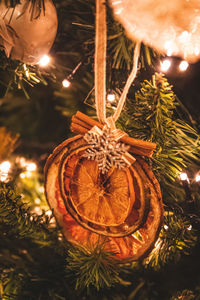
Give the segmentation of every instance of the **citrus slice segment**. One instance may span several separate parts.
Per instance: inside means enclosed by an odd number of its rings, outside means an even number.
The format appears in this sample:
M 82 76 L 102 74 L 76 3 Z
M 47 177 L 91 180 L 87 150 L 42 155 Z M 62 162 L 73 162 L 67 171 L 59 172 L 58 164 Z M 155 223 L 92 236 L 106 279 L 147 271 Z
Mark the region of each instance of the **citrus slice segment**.
M 104 175 L 99 172 L 98 165 L 96 161 L 86 159 L 81 157 L 74 169 L 69 187 L 70 189 L 70 196 L 72 204 L 79 215 L 85 218 L 88 222 L 92 222 L 104 226 L 116 226 L 122 224 L 127 217 L 132 207 L 134 200 L 134 194 L 133 192 L 130 198 L 130 192 L 129 183 L 131 179 L 131 176 L 128 170 L 120 170 L 116 168 L 112 168 L 108 174 Z M 67 163 L 66 169 L 68 167 Z
M 66 210 L 64 214 L 60 207 L 58 210 L 63 215 L 62 222 L 62 230 L 65 238 L 74 244 L 82 245 L 91 250 L 91 247 L 95 247 L 96 243 L 100 241 L 104 242 L 105 240 L 107 249 L 112 250 L 117 253 L 115 258 L 124 263 L 140 259 L 145 257 L 153 248 L 158 236 L 162 222 L 162 202 L 158 200 L 156 191 L 151 183 L 149 183 L 150 190 L 151 194 L 151 199 L 149 213 L 146 220 L 145 224 L 138 230 L 134 233 L 124 237 L 119 238 L 109 237 L 102 236 L 84 228 L 77 223 Z M 59 204 L 62 199 L 57 193 L 57 201 Z
M 76 155 L 68 156 L 68 160 L 65 161 L 65 167 L 61 181 L 65 180 L 65 185 L 61 187 L 61 195 L 63 192 L 63 198 L 67 209 L 76 221 L 86 228 L 100 234 L 108 236 L 121 237 L 129 234 L 137 230 L 144 222 L 146 218 L 150 199 L 149 191 L 144 187 L 143 180 L 138 174 L 136 169 L 126 169 L 126 172 L 128 179 L 130 194 L 134 196 L 134 201 L 124 221 L 117 226 L 98 224 L 89 220 L 85 215 L 78 212 L 74 205 L 73 200 L 76 199 L 72 194 L 74 183 L 72 174 L 71 165 L 75 165 L 76 163 L 81 162 L 81 168 L 83 166 L 81 157 L 79 161 L 77 153 Z M 102 176 L 103 185 L 106 178 L 113 184 L 108 186 L 112 193 L 115 194 L 117 201 L 121 201 L 119 191 L 123 194 L 124 191 L 123 182 L 118 183 L 121 177 L 117 177 L 118 173 L 115 168 L 111 169 L 107 176 L 99 174 L 98 168 L 95 162 L 87 160 L 87 166 L 89 170 L 93 170 L 90 174 L 92 178 L 88 182 L 89 187 L 85 193 L 85 184 L 81 184 L 81 181 L 76 182 L 75 189 L 78 184 L 78 189 L 80 191 L 80 196 L 93 197 L 93 199 L 85 200 L 87 201 L 98 201 L 92 194 L 91 189 L 94 185 L 93 180 L 99 181 L 99 176 Z M 116 202 L 115 210 L 107 212 L 112 213 L 115 218 L 115 214 L 120 212 L 120 202 Z M 105 217 L 105 206 L 101 210 L 101 206 L 97 207 L 99 215 Z M 83 179 L 88 178 L 84 170 L 83 175 L 84 173 Z M 80 202 L 80 206 L 86 203 L 84 198 L 83 202 Z M 80 157 L 82 156 L 82 151 L 79 151 Z M 107 196 L 109 196 L 108 191 L 107 192 Z M 112 198 L 107 200 L 112 200 Z
M 116 226 L 114 222 L 109 225 L 105 225 L 107 220 L 105 217 L 105 210 L 108 209 L 110 194 L 114 194 L 116 200 L 114 208 L 106 212 L 111 217 L 118 221 L 115 214 L 120 214 L 121 204 L 124 200 L 124 188 L 120 177 L 113 167 L 106 176 L 100 175 L 94 161 L 87 161 L 87 172 L 83 171 L 83 175 L 77 177 L 82 180 L 77 183 L 73 181 L 79 173 L 80 163 L 86 159 L 82 157 L 88 146 L 80 135 L 73 138 L 67 140 L 57 147 L 53 153 L 48 159 L 45 168 L 45 190 L 47 199 L 52 210 L 57 219 L 60 226 L 62 226 L 62 212 L 68 211 L 75 221 L 85 228 L 102 235 L 120 238 L 131 234 L 139 229 L 146 221 L 149 210 L 149 202 L 151 202 L 152 194 L 150 186 L 152 186 L 156 192 L 156 197 L 159 198 L 159 183 L 156 189 L 156 180 L 146 163 L 139 159 L 128 169 L 124 170 L 127 177 L 130 201 L 130 205 L 125 217 L 120 216 L 121 220 Z M 96 181 L 99 188 L 99 179 L 107 195 L 107 201 L 104 206 L 94 206 L 98 211 L 100 223 L 93 222 L 80 210 L 84 208 L 84 201 L 81 197 L 86 198 L 90 195 L 90 201 L 94 200 L 100 203 L 99 198 L 94 198 L 91 192 L 95 185 L 94 184 Z M 80 193 L 80 197 L 83 201 L 77 204 L 75 201 L 78 193 Z M 89 207 L 87 212 L 89 216 L 96 217 Z M 85 185 L 81 186 L 81 181 L 85 182 L 85 178 L 87 182 L 87 189 L 85 192 Z M 75 197 L 71 194 L 75 192 Z M 109 181 L 113 182 L 110 185 Z M 118 195 L 121 193 L 123 196 Z M 55 199 L 60 199 L 59 201 Z
M 83 142 L 79 136 L 66 141 L 55 150 L 48 160 L 45 167 L 45 190 L 47 199 L 55 217 L 66 239 L 76 244 L 80 244 L 86 247 L 95 246 L 98 240 L 107 241 L 106 246 L 111 250 L 117 252 L 116 258 L 122 262 L 137 260 L 146 256 L 152 249 L 158 236 L 163 217 L 163 211 L 160 190 L 158 183 L 148 165 L 141 159 L 137 159 L 137 161 L 129 170 L 132 176 L 133 184 L 135 195 L 135 201 L 129 214 L 123 226 L 114 227 L 98 226 L 96 230 L 110 236 L 100 235 L 82 227 L 75 219 L 78 219 L 77 213 L 70 207 L 73 217 L 69 214 L 60 191 L 60 184 L 58 184 L 59 170 L 62 161 L 67 152 L 69 157 L 74 157 L 77 155 L 77 148 L 82 147 Z M 141 223 L 137 225 L 138 231 L 131 233 L 135 225 L 131 227 L 132 220 L 136 224 L 138 219 L 142 214 L 140 211 L 141 206 L 147 215 Z M 72 159 L 67 170 L 69 177 L 73 169 L 73 167 L 78 161 Z M 79 216 L 79 222 L 84 224 L 84 226 L 90 228 L 91 224 Z M 146 205 L 146 200 L 142 203 L 141 199 L 147 199 L 148 197 L 150 201 L 149 210 Z M 65 175 L 65 180 L 69 189 L 70 185 L 70 181 Z M 118 228 L 123 235 L 130 233 L 128 236 L 118 237 L 119 233 Z M 128 230 L 124 230 L 124 226 L 128 226 Z M 110 172 L 109 177 L 113 176 Z M 71 154 L 76 153 L 75 156 Z

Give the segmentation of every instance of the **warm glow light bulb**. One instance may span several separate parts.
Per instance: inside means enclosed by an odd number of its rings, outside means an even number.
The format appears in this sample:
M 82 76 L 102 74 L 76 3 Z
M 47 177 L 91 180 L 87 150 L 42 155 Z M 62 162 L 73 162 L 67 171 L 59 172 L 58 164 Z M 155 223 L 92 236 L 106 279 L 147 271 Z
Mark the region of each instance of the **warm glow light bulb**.
M 115 101 L 115 94 L 113 93 L 109 93 L 107 96 L 107 101 L 111 103 Z
M 71 84 L 72 83 L 68 80 L 66 79 L 65 78 L 62 82 L 63 87 L 68 88 Z
M 41 202 L 42 201 L 38 198 L 34 198 L 36 199 L 34 201 L 36 205 L 39 205 Z
M 28 163 L 26 167 L 27 171 L 34 172 L 32 171 L 36 171 L 37 167 L 35 163 L 31 162 L 33 163 Z
M 166 59 L 162 61 L 161 64 L 161 71 L 166 72 L 168 71 L 171 66 L 171 61 L 168 59 Z
M 20 174 L 20 178 L 25 179 L 26 178 L 30 178 L 32 175 L 33 174 L 29 171 L 25 171 L 27 172 L 24 172 Z
M 49 217 L 53 216 L 52 215 L 52 211 L 50 210 L 49 210 L 45 212 L 45 216 L 46 215 Z
M 24 179 L 26 177 L 25 173 L 21 173 L 20 176 L 20 178 Z
M 39 64 L 42 68 L 43 67 L 47 66 L 50 62 L 50 57 L 47 55 L 43 55 L 45 56 L 42 56 L 39 62 Z
M 1 163 L 0 166 L 0 181 L 5 182 L 6 182 L 8 178 L 8 174 L 11 166 L 11 163 L 9 161 L 5 161 Z
M 8 173 L 11 166 L 11 163 L 9 161 L 5 161 L 1 163 L 0 166 L 0 172 L 7 174 Z
M 200 182 L 200 174 L 197 174 L 195 178 L 196 183 L 197 182 Z
M 188 178 L 187 173 L 181 173 L 180 175 L 180 179 L 183 181 L 188 180 Z
M 186 71 L 189 65 L 190 64 L 186 61 L 181 61 L 181 63 L 179 65 L 179 70 L 182 71 Z

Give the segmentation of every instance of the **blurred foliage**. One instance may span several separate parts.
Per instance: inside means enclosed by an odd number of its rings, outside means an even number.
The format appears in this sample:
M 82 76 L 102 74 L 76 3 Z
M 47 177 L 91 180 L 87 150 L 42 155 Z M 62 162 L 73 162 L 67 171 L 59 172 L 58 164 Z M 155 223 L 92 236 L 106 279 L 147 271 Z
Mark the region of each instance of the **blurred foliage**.
M 193 291 L 187 290 L 185 290 L 181 292 L 176 293 L 178 294 L 174 296 L 170 299 L 173 300 L 192 300 L 196 299 L 194 294 Z
M 0 162 L 4 159 L 8 157 L 9 157 L 10 154 L 15 150 L 19 136 L 18 134 L 13 134 L 10 132 L 4 127 L 0 127 Z

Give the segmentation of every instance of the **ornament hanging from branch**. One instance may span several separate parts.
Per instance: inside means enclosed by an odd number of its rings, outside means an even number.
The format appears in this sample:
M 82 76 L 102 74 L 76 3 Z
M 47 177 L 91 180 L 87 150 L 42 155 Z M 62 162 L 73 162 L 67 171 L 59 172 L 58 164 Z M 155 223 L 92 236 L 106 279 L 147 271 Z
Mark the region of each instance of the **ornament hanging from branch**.
M 132 181 L 127 184 L 126 172 L 115 169 L 110 176 L 106 175 L 110 182 L 101 186 L 99 182 L 100 178 L 100 173 L 98 173 L 98 168 L 94 161 L 88 161 L 84 157 L 78 166 L 76 163 L 78 149 L 85 145 L 82 136 L 77 136 L 67 140 L 57 147 L 47 161 L 45 168 L 45 189 L 48 202 L 66 239 L 73 243 L 82 245 L 91 249 L 91 246 L 95 246 L 99 239 L 102 241 L 107 241 L 107 247 L 117 253 L 116 258 L 124 262 L 139 259 L 146 256 L 153 248 L 161 227 L 163 218 L 163 214 L 162 199 L 159 185 L 151 170 L 145 161 L 135 154 L 136 160 L 129 170 Z M 82 201 L 87 199 L 93 192 L 93 198 L 98 202 L 97 195 L 102 194 L 100 209 L 94 206 L 94 202 L 90 199 L 88 205 Z M 67 161 L 67 156 L 69 156 L 65 170 L 63 188 L 60 187 L 61 164 Z M 62 195 L 64 188 L 67 194 L 71 192 L 76 208 L 72 202 L 66 206 L 66 197 Z M 118 226 L 114 224 L 107 226 L 103 223 L 113 220 L 116 216 L 121 217 L 121 220 L 116 220 L 123 223 Z M 99 211 L 99 218 L 91 231 L 91 222 L 85 218 L 97 217 L 96 212 Z M 108 205 L 106 208 L 106 193 L 110 190 L 110 211 Z M 81 207 L 77 205 L 78 195 L 84 205 Z M 81 211 L 81 215 L 77 222 L 77 214 L 76 207 Z M 131 201 L 128 198 L 128 189 L 133 193 Z M 122 213 L 126 219 L 122 222 Z M 95 175 L 98 179 L 95 183 Z M 123 232 L 127 236 L 121 236 Z M 102 233 L 100 235 L 94 232 Z
M 124 260 L 135 260 L 147 254 L 153 246 L 158 235 L 162 221 L 163 215 L 162 202 L 159 184 L 142 156 L 150 157 L 155 149 L 156 144 L 131 138 L 124 132 L 115 128 L 115 123 L 119 117 L 127 96 L 128 91 L 136 75 L 140 48 L 140 43 L 135 46 L 133 61 L 133 67 L 120 98 L 118 105 L 113 116 L 106 118 L 106 8 L 103 0 L 97 0 L 95 52 L 95 97 L 98 122 L 79 112 L 72 118 L 71 131 L 81 134 L 65 141 L 55 149 L 52 155 L 48 158 L 45 168 L 45 189 L 48 202 L 53 211 L 58 223 L 62 228 L 63 233 L 67 239 L 74 243 L 79 243 L 85 245 L 95 245 L 98 239 L 107 239 L 107 245 L 119 253 L 118 258 Z
M 51 0 L 22 0 L 14 7 L 7 7 L 5 1 L 6 0 L 2 0 L 0 6 L 0 47 L 4 50 L 7 57 L 11 57 L 12 59 L 21 61 L 28 64 L 37 64 L 43 55 L 48 53 L 54 41 L 57 30 L 57 15 L 56 10 Z
M 173 55 L 180 56 L 189 61 L 194 62 L 200 58 L 200 2 L 197 0 L 166 0 L 162 1 L 158 0 L 109 0 L 109 1 L 114 13 L 114 17 L 123 25 L 128 36 L 135 41 L 140 41 L 159 51 L 168 55 Z

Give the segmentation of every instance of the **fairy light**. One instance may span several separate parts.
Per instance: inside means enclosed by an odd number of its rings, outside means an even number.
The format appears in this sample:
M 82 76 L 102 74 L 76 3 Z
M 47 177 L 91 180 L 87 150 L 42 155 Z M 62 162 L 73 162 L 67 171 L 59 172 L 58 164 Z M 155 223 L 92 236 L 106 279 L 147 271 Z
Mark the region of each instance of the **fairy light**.
M 111 103 L 113 103 L 115 101 L 115 97 L 116 98 L 114 93 L 109 93 L 107 96 L 107 101 Z
M 26 158 L 22 157 L 17 157 L 16 159 L 16 163 L 18 163 L 23 170 L 23 172 L 19 175 L 21 176 L 19 177 L 23 179 L 32 177 L 34 171 L 35 172 L 37 170 L 37 166 L 35 162 L 26 160 Z
M 71 83 L 68 79 L 64 79 L 62 82 L 62 84 L 64 88 L 68 88 L 71 84 Z
M 168 228 L 168 225 L 164 224 L 166 225 L 163 226 L 165 230 L 168 230 L 169 226 Z
M 198 182 L 200 182 L 200 174 L 197 174 L 195 177 L 195 181 Z
M 23 157 L 17 157 L 16 160 L 16 164 L 17 162 L 20 166 L 21 167 L 23 168 L 26 167 L 26 159 Z
M 42 186 L 41 185 L 38 189 L 39 193 L 44 193 L 44 187 Z
M 166 59 L 162 61 L 161 64 L 161 71 L 166 72 L 168 71 L 171 66 L 171 61 L 168 59 Z
M 189 65 L 190 64 L 186 61 L 185 60 L 181 61 L 181 63 L 179 65 L 179 70 L 183 72 L 184 71 L 186 71 Z
M 0 166 L 0 181 L 5 182 L 8 180 L 8 174 L 11 167 L 11 163 L 9 161 L 5 161 L 1 163 Z
M 191 231 L 192 229 L 192 225 L 189 225 L 187 228 L 187 230 Z
M 37 167 L 37 165 L 35 163 L 31 162 L 32 163 L 27 163 L 26 170 L 30 172 L 36 171 Z
M 25 173 L 21 173 L 20 176 L 20 178 L 24 179 L 26 176 L 26 174 Z
M 27 172 L 23 172 L 20 174 L 20 178 L 24 179 L 27 178 L 31 178 L 32 176 L 32 172 L 30 171 L 25 171 Z
M 180 173 L 180 179 L 183 181 L 189 181 L 189 179 L 187 173 L 183 172 L 184 173 Z
M 36 205 L 39 205 L 41 202 L 42 201 L 38 198 L 35 198 L 34 201 Z
M 40 215 L 42 213 L 42 209 L 38 206 L 37 206 L 31 211 L 34 213 L 38 215 Z
M 50 57 L 48 55 L 44 55 L 44 57 L 43 55 L 39 61 L 39 65 L 42 67 L 46 67 L 50 62 Z
M 52 215 L 52 211 L 50 210 L 49 210 L 45 212 L 45 215 L 49 217 L 53 216 Z

